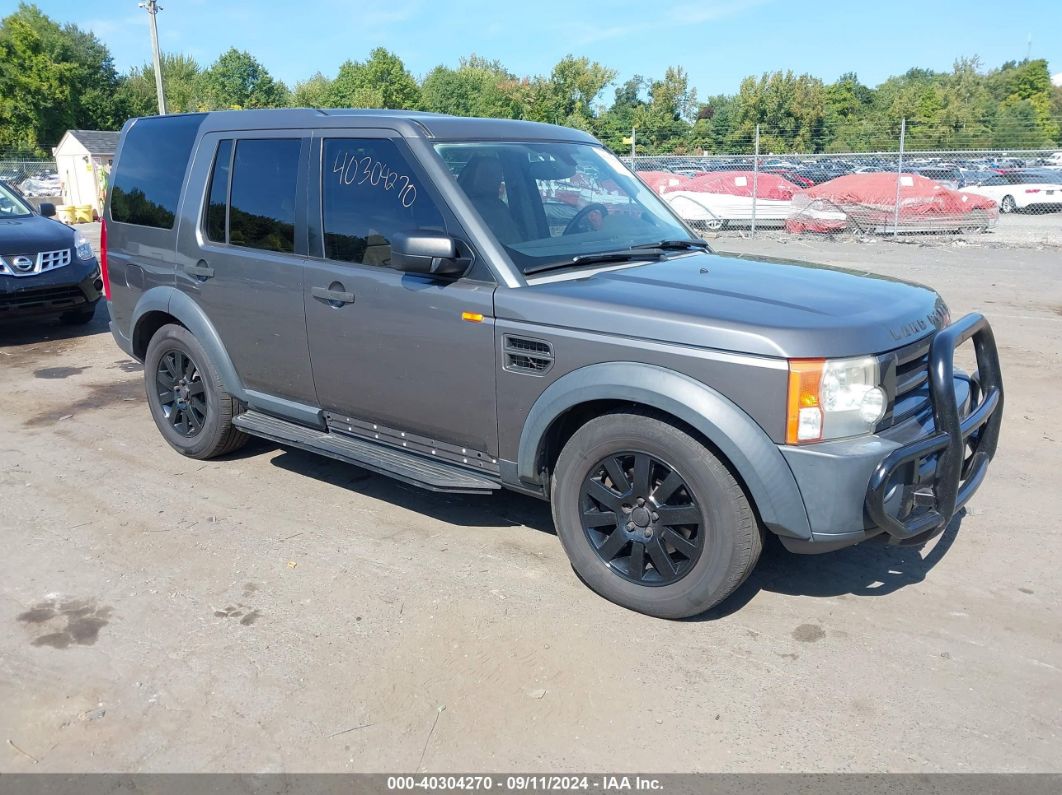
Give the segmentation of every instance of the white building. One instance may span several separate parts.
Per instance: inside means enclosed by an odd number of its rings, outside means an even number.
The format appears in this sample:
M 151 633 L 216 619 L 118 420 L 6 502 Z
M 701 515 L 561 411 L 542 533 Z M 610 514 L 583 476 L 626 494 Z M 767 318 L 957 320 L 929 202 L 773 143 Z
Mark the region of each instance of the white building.
M 64 203 L 71 205 L 91 205 L 97 213 L 102 213 L 101 194 L 107 182 L 119 138 L 119 132 L 86 130 L 68 130 L 53 151 L 56 162 L 58 175 L 62 185 Z

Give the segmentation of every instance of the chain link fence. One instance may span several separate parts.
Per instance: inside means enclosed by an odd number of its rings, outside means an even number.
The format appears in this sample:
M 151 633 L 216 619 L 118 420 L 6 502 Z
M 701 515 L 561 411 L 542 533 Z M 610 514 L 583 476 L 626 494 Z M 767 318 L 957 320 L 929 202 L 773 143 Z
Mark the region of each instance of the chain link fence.
M 770 229 L 796 235 L 909 235 L 980 234 L 995 230 L 1002 214 L 1042 215 L 1045 229 L 1062 230 L 1062 148 L 1007 150 L 911 150 L 906 147 L 907 124 L 901 124 L 894 151 L 817 154 L 765 152 L 759 141 L 775 139 L 757 127 L 746 152 L 627 156 L 625 160 L 652 190 L 660 194 L 691 227 L 702 232 L 734 231 L 754 235 L 759 230 Z
M 0 154 L 0 182 L 17 190 L 26 198 L 36 205 L 43 201 L 61 204 L 63 190 L 54 160 L 28 160 L 9 157 Z

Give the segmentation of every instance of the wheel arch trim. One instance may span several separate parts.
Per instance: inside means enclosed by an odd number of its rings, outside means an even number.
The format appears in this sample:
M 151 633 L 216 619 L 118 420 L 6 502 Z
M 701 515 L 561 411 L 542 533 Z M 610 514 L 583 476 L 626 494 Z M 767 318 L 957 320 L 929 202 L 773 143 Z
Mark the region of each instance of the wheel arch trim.
M 727 458 L 744 482 L 763 522 L 775 533 L 798 538 L 811 538 L 811 530 L 806 510 L 795 478 L 777 446 L 756 422 L 730 400 L 712 388 L 676 371 L 654 365 L 632 362 L 613 362 L 592 365 L 570 372 L 550 385 L 534 403 L 524 424 L 519 443 L 517 461 L 518 476 L 524 481 L 538 483 L 541 479 L 536 467 L 547 433 L 554 422 L 569 410 L 581 404 L 598 400 L 619 400 L 645 405 L 675 417 L 699 431 Z
M 163 312 L 173 317 L 190 331 L 205 349 L 217 368 L 226 392 L 239 399 L 246 401 L 247 397 L 245 388 L 215 328 L 202 309 L 189 296 L 172 286 L 159 286 L 146 291 L 137 302 L 130 327 L 132 331 L 131 340 L 135 340 L 137 331 L 144 317 L 152 312 Z

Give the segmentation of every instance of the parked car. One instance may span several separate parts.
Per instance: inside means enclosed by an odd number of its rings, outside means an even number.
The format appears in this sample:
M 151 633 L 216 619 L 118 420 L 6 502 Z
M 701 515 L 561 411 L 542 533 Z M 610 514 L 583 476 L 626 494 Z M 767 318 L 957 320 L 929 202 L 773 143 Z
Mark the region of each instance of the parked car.
M 956 166 L 915 166 L 904 170 L 908 173 L 914 173 L 931 180 L 952 190 L 956 190 L 962 185 L 963 179 L 961 170 Z
M 997 224 L 998 211 L 993 200 L 949 189 L 921 175 L 882 172 L 847 175 L 795 194 L 792 201 L 792 211 L 786 222 L 786 230 L 795 233 L 807 232 L 834 233 L 849 230 L 880 233 L 919 232 L 953 232 L 974 233 L 987 231 Z
M 1062 208 L 1062 173 L 1055 178 L 1049 173 L 1042 171 L 1010 171 L 994 176 L 968 187 L 964 188 L 964 192 L 989 198 L 998 203 L 1001 212 L 1008 213 L 1027 210 L 1036 211 L 1043 211 Z
M 17 191 L 0 182 L 0 321 L 55 317 L 65 324 L 85 324 L 92 319 L 103 288 L 100 269 L 91 245 L 76 231 L 53 219 L 55 206 L 42 202 L 39 213 Z
M 799 190 L 798 186 L 775 174 L 744 171 L 709 172 L 690 179 L 678 187 L 669 186 L 660 194 L 678 215 L 696 228 L 711 230 L 721 229 L 731 224 L 751 223 L 754 213 L 758 222 L 779 225 L 790 215 L 792 196 Z M 756 190 L 755 211 L 753 196 L 754 186 Z
M 667 204 L 586 132 L 542 124 L 404 112 L 288 109 L 175 115 L 132 120 L 123 128 L 104 217 L 102 257 L 114 339 L 125 352 L 143 362 L 148 409 L 166 443 L 185 456 L 202 459 L 233 452 L 251 435 L 320 454 L 435 491 L 488 494 L 504 488 L 550 501 L 561 544 L 581 578 L 596 592 L 631 609 L 671 619 L 700 613 L 727 597 L 753 569 L 768 531 L 794 552 L 823 552 L 879 535 L 915 544 L 940 532 L 980 486 L 996 449 L 1004 391 L 990 325 L 976 313 L 953 322 L 941 297 L 927 287 L 840 270 L 720 256 L 691 234 Z M 563 225 L 543 207 L 564 183 L 601 189 L 609 203 L 588 198 Z M 978 374 L 953 373 L 953 350 L 971 337 L 977 346 Z
M 20 183 L 19 188 L 24 195 L 30 197 L 45 197 L 60 196 L 62 193 L 61 182 L 57 174 L 53 173 L 43 173 L 36 176 L 27 178 Z

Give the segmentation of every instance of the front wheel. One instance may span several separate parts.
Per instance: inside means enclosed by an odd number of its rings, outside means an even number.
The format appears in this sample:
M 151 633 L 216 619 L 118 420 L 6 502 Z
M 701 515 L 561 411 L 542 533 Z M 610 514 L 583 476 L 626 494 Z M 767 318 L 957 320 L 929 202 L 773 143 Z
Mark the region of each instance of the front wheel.
M 746 579 L 762 550 L 762 534 L 744 492 L 724 464 L 696 438 L 662 419 L 644 413 L 616 412 L 592 420 L 577 431 L 562 450 L 554 472 L 552 507 L 558 535 L 575 571 L 595 592 L 620 605 L 649 615 L 674 619 L 697 615 L 723 601 Z
M 244 445 L 248 437 L 232 425 L 231 419 L 238 410 L 238 402 L 224 390 L 219 373 L 203 347 L 191 332 L 179 325 L 171 324 L 160 328 L 149 342 L 144 363 L 146 397 L 153 418 L 164 439 L 176 450 L 189 458 L 206 459 L 232 452 Z

